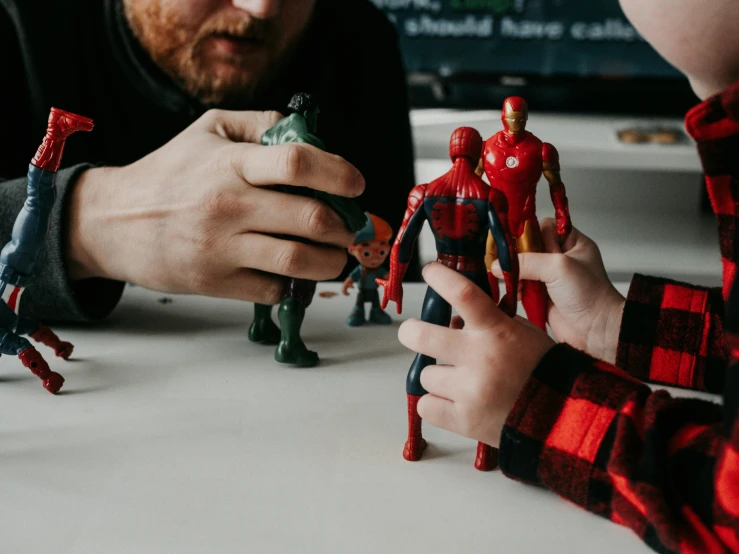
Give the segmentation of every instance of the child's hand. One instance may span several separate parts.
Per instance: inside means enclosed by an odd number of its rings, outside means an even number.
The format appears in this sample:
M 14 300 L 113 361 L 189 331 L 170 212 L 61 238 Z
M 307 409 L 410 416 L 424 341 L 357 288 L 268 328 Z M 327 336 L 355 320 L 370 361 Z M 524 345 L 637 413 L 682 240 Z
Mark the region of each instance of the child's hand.
M 548 335 L 521 318 L 512 319 L 503 313 L 489 296 L 465 277 L 439 263 L 432 263 L 424 268 L 423 275 L 428 284 L 454 307 L 461 317 L 454 320 L 450 328 L 414 320 L 405 321 L 399 329 L 399 340 L 408 348 L 450 364 L 425 367 L 421 375 L 421 384 L 429 392 L 418 403 L 418 414 L 432 424 L 493 446 L 498 445 L 504 423 L 526 381 L 541 359 L 555 343 Z
M 546 285 L 550 300 L 548 312 L 548 322 L 557 338 L 599 359 L 614 363 L 625 300 L 609 281 L 597 245 L 590 239 L 574 228 L 565 242 L 560 246 L 556 232 L 556 225 L 553 219 L 543 219 L 541 227 L 546 253 L 519 253 L 520 279 L 541 281 Z M 502 276 L 497 260 L 491 269 L 496 276 Z

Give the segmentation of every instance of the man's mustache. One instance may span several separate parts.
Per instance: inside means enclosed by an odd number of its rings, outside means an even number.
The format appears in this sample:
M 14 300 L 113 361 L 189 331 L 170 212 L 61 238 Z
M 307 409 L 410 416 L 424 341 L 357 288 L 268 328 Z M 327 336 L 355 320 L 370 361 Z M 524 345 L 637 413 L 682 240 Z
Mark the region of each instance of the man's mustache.
M 231 18 L 213 21 L 209 23 L 202 28 L 198 34 L 198 38 L 197 42 L 215 36 L 224 35 L 238 39 L 258 41 L 264 41 L 268 37 L 270 26 L 268 21 L 252 18 L 235 20 Z

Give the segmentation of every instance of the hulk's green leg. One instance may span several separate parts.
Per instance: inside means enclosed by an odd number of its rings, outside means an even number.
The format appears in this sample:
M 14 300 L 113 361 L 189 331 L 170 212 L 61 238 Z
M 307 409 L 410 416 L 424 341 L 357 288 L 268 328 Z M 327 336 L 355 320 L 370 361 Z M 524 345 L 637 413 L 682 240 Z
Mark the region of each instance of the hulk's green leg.
M 248 336 L 249 340 L 253 342 L 271 345 L 275 345 L 279 343 L 281 334 L 280 330 L 272 320 L 271 317 L 272 306 L 268 305 L 254 304 L 254 320 L 249 329 Z
M 282 333 L 282 337 L 275 352 L 275 358 L 278 362 L 305 367 L 312 367 L 317 365 L 319 361 L 317 353 L 308 350 L 300 336 L 301 327 L 305 316 L 306 308 L 297 298 L 287 297 L 281 302 L 278 312 L 278 316 Z

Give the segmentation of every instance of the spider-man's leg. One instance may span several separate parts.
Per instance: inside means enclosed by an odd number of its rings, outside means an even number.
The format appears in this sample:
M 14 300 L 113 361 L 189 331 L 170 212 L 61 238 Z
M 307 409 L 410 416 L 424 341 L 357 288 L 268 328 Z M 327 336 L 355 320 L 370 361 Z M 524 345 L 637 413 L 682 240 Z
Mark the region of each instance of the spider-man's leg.
M 422 438 L 421 425 L 421 419 L 417 412 L 417 404 L 421 397 L 427 393 L 420 384 L 420 376 L 423 369 L 429 365 L 435 364 L 436 360 L 422 354 L 417 354 L 408 373 L 406 386 L 408 405 L 408 439 L 405 444 L 403 455 L 407 461 L 416 461 L 420 459 L 422 453 L 426 446 L 426 441 Z M 451 306 L 429 286 L 426 293 L 423 305 L 421 317 L 422 321 L 448 327 L 451 319 Z
M 495 303 L 498 304 L 500 300 L 499 280 L 490 271 L 492 263 L 498 258 L 497 251 L 497 247 L 492 233 L 488 231 L 486 246 L 485 265 L 488 271 L 487 276 L 491 296 Z
M 477 453 L 475 463 L 475 468 L 481 471 L 490 471 L 498 467 L 498 449 L 486 444 L 482 442 L 478 442 Z M 476 274 L 463 274 L 469 278 L 485 292 L 491 296 L 498 303 L 492 291 L 498 291 L 497 279 L 495 283 L 489 283 L 487 272 L 481 272 Z

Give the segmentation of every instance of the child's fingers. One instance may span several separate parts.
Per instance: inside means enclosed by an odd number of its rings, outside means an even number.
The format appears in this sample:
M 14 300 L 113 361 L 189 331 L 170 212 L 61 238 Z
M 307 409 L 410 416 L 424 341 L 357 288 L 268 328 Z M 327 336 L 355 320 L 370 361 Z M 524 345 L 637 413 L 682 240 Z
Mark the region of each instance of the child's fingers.
M 560 262 L 564 255 L 541 253 L 523 253 L 518 255 L 519 261 L 519 279 L 524 280 L 539 281 L 548 284 L 556 280 L 561 277 L 560 270 L 561 267 Z
M 460 316 L 456 315 L 452 317 L 450 324 L 450 328 L 452 329 L 459 330 L 464 328 L 464 321 Z
M 507 318 L 486 293 L 467 278 L 457 272 L 438 263 L 431 263 L 424 267 L 423 274 L 425 280 L 431 288 L 456 309 L 459 315 L 464 321 L 466 329 L 487 328 L 496 323 L 507 322 Z
M 451 362 L 456 356 L 456 350 L 459 343 L 457 331 L 442 326 L 420 321 L 416 319 L 409 319 L 402 323 L 398 331 L 398 337 L 400 342 L 409 349 L 432 358 Z
M 455 404 L 450 400 L 438 397 L 432 394 L 426 394 L 418 402 L 417 410 L 420 417 L 431 425 L 450 431 L 455 432 L 459 426 L 456 411 Z
M 562 248 L 560 242 L 561 238 L 557 235 L 556 228 L 556 223 L 555 219 L 549 218 L 545 218 L 541 220 L 540 225 L 542 238 L 544 245 L 544 251 L 547 253 L 562 253 Z
M 546 253 L 566 253 L 570 251 L 577 245 L 590 240 L 577 229 L 573 226 L 566 240 L 560 244 L 561 237 L 556 232 L 556 224 L 555 219 L 547 218 L 541 221 L 541 231 Z
M 420 380 L 422 387 L 429 393 L 437 397 L 453 401 L 457 396 L 460 378 L 454 366 L 444 365 L 432 365 L 424 368 L 421 373 Z

